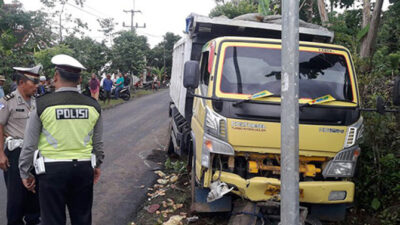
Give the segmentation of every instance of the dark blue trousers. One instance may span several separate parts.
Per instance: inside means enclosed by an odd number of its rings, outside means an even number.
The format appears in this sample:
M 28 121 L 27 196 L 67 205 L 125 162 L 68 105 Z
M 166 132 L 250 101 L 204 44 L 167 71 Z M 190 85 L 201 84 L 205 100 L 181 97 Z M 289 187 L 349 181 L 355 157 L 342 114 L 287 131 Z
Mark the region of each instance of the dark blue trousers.
M 39 189 L 42 225 L 66 225 L 66 208 L 67 206 L 70 216 L 72 225 L 91 225 L 92 216 L 91 211 L 93 200 L 93 180 L 94 172 L 90 162 L 54 162 L 50 163 L 45 163 L 46 174 L 38 175 L 39 183 Z
M 4 174 L 5 183 L 7 188 L 7 215 L 8 225 L 25 225 L 24 220 L 27 225 L 34 225 L 39 224 L 40 220 L 40 209 L 39 205 L 38 194 L 34 194 L 25 188 L 20 177 L 20 174 L 18 166 L 21 149 L 19 148 L 10 152 L 6 147 L 5 153 L 8 158 L 10 165 L 8 169 Z

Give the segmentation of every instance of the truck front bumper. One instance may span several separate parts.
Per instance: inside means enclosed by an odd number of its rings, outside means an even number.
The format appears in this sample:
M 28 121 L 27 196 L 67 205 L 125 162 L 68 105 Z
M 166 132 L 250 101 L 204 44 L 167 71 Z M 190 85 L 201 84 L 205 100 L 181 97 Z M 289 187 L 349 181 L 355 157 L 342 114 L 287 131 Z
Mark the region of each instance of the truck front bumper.
M 263 177 L 256 177 L 249 179 L 244 179 L 236 174 L 222 171 L 220 176 L 218 171 L 213 176 L 213 180 L 217 180 L 219 176 L 221 181 L 226 183 L 230 186 L 236 187 L 232 192 L 238 195 L 253 201 L 257 201 L 280 200 L 280 187 L 281 183 L 279 179 Z M 300 202 L 304 203 L 327 204 L 349 203 L 353 202 L 354 194 L 354 183 L 347 181 L 308 181 L 306 182 L 299 182 L 300 194 Z

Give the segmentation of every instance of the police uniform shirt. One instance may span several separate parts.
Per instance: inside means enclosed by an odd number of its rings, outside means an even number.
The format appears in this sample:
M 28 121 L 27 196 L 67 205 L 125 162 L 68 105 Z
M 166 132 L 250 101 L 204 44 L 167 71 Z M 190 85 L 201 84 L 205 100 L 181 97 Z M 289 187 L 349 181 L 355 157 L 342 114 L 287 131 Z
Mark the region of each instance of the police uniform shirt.
M 36 104 L 33 96 L 27 103 L 24 99 L 20 93 L 17 88 L 17 90 L 8 95 L 4 96 L 0 101 L 0 124 L 4 126 L 4 136 L 10 136 L 14 138 L 19 138 L 24 139 L 24 133 L 27 121 L 29 117 L 29 112 L 36 110 Z
M 42 131 L 43 125 L 37 113 L 37 109 L 30 114 L 26 129 L 33 132 L 26 133 L 24 141 L 23 149 L 20 156 L 19 162 L 20 174 L 23 179 L 29 177 L 29 170 L 33 164 L 32 160 L 34 152 L 38 147 L 39 137 Z M 104 156 L 103 147 L 102 132 L 103 134 L 102 116 L 100 115 L 95 126 L 93 130 L 93 134 L 92 138 L 93 144 L 93 150 L 92 152 L 96 155 L 97 161 L 96 163 L 98 168 L 102 164 Z M 62 119 L 69 118 L 73 117 L 78 119 L 86 116 L 85 111 L 69 111 L 71 110 L 64 111 L 60 111 L 56 113 L 57 118 Z M 56 92 L 69 91 L 73 91 L 78 92 L 77 88 L 71 87 L 64 87 L 56 90 Z

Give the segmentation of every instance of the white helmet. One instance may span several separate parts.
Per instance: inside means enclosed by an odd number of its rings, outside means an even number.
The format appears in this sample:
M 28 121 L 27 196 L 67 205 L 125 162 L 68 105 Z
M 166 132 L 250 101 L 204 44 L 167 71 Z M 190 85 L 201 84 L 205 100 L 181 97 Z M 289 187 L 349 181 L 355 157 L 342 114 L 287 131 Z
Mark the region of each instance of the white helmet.
M 68 55 L 62 54 L 61 54 L 54 56 L 51 60 L 51 62 L 58 67 L 65 68 L 69 68 L 80 71 L 81 70 L 86 70 L 86 68 L 78 61 L 74 58 Z
M 46 77 L 44 76 L 40 76 L 40 81 L 46 81 Z

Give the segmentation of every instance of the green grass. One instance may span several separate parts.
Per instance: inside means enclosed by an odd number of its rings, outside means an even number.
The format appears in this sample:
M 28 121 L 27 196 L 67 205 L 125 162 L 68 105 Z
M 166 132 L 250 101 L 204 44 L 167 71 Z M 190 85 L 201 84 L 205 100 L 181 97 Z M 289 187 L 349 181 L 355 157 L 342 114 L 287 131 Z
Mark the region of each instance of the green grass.
M 114 106 L 122 103 L 125 102 L 123 99 L 111 99 L 109 105 L 108 102 L 104 103 L 104 102 L 100 100 L 98 101 L 102 109 L 106 109 L 110 108 Z M 135 98 L 136 98 L 147 95 L 154 93 L 152 90 L 137 90 L 133 92 L 131 92 L 131 100 Z

